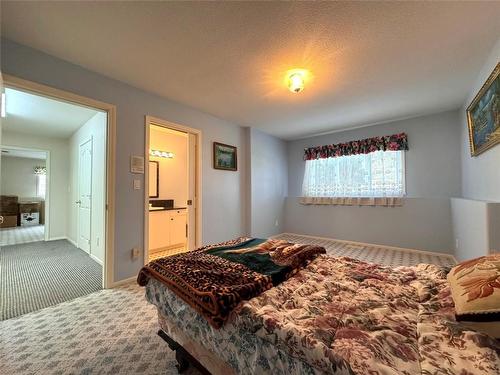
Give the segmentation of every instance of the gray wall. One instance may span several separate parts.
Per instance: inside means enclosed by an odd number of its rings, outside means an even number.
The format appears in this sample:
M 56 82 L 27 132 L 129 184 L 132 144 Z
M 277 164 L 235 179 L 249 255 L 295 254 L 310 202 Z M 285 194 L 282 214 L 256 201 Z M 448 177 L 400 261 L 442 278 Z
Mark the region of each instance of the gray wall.
M 68 218 L 67 215 L 68 211 L 67 207 L 68 203 L 69 173 L 69 148 L 68 139 L 45 137 L 10 131 L 2 131 L 2 141 L 3 145 L 15 146 L 41 150 L 50 151 L 50 158 L 48 162 L 48 190 L 49 220 L 45 222 L 46 230 L 48 229 L 48 235 L 51 240 L 66 238 Z
M 494 201 L 500 201 L 500 145 L 496 145 L 491 149 L 475 157 L 471 157 L 469 146 L 469 137 L 466 116 L 466 109 L 469 105 L 497 64 L 500 60 L 500 37 L 481 70 L 478 74 L 478 77 L 468 96 L 460 113 L 461 117 L 461 132 L 462 192 L 463 198 Z
M 355 241 L 451 253 L 454 246 L 449 196 L 460 196 L 461 175 L 460 170 L 460 123 L 457 110 L 443 113 L 389 123 L 289 142 L 288 146 L 289 190 L 285 214 L 285 231 L 310 234 Z M 408 135 L 410 149 L 406 154 L 406 172 L 407 198 L 403 207 L 302 206 L 296 197 L 300 196 L 305 163 L 302 158 L 304 148 L 376 136 L 387 135 L 405 131 Z
M 2 156 L 1 173 L 1 186 L 0 190 L 2 195 L 16 195 L 20 200 L 37 198 L 37 177 L 34 172 L 34 166 L 45 166 L 46 161 L 44 160 L 20 157 L 8 157 Z
M 203 163 L 202 167 L 203 183 L 202 195 L 203 201 L 203 242 L 207 243 L 225 240 L 246 233 L 245 221 L 246 217 L 246 166 L 245 133 L 243 128 L 189 107 L 146 92 L 115 80 L 113 80 L 57 58 L 4 39 L 2 43 L 2 57 L 1 62 L 2 72 L 33 81 L 113 104 L 117 105 L 116 176 L 115 279 L 119 280 L 134 276 L 142 265 L 142 255 L 134 261 L 131 257 L 131 248 L 136 247 L 143 248 L 144 190 L 133 190 L 133 178 L 144 178 L 129 172 L 130 155 L 144 155 L 144 115 L 150 115 L 203 130 Z M 238 172 L 219 171 L 212 168 L 212 141 L 218 141 L 237 146 L 240 158 Z
M 250 232 L 252 236 L 261 237 L 268 237 L 275 234 L 283 232 L 284 225 L 283 221 L 285 198 L 287 195 L 288 176 L 287 175 L 287 147 L 284 141 L 255 129 L 249 129 L 250 141 L 250 168 L 251 172 L 250 195 L 250 217 L 251 223 Z
M 462 190 L 462 199 L 452 200 L 452 212 L 455 242 L 456 246 L 455 252 L 457 259 L 462 260 L 484 255 L 491 251 L 500 251 L 500 202 L 500 162 L 500 144 L 475 157 L 471 156 L 470 151 L 469 136 L 466 115 L 466 109 L 491 73 L 500 59 L 500 37 L 490 54 L 485 62 L 460 111 Z

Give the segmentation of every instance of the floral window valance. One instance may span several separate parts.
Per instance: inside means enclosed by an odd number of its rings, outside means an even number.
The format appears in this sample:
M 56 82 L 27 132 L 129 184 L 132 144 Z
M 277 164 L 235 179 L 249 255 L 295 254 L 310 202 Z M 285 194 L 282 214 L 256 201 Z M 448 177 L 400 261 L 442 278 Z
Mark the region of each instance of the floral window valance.
M 37 175 L 46 175 L 46 167 L 42 166 L 35 166 L 34 169 L 34 174 Z
M 400 133 L 387 136 L 369 138 L 365 139 L 336 144 L 307 148 L 305 149 L 304 160 L 322 159 L 361 154 L 366 154 L 378 151 L 397 151 L 408 150 L 408 142 L 406 133 Z

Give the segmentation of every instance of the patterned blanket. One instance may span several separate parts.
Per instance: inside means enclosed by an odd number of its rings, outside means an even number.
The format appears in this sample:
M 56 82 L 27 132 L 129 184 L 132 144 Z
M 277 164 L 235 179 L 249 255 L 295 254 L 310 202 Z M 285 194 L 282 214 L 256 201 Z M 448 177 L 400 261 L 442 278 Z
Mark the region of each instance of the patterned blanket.
M 248 238 L 239 239 L 198 249 L 193 251 L 155 260 L 143 267 L 139 273 L 138 280 L 139 285 L 144 286 L 148 283 L 149 278 L 153 277 L 166 285 L 175 293 L 200 313 L 214 328 L 220 328 L 230 313 L 241 301 L 250 299 L 275 286 L 286 280 L 318 255 L 326 252 L 324 248 L 311 245 L 294 244 L 281 240 L 268 240 Z
M 384 374 L 461 375 L 500 374 L 500 342 L 484 334 L 467 329 L 455 320 L 455 312 L 449 285 L 446 280 L 447 269 L 433 265 L 423 264 L 413 267 L 392 268 L 363 262 L 349 258 L 336 258 L 321 256 L 284 283 L 240 305 L 231 315 L 227 325 L 239 327 L 240 331 L 253 332 L 256 336 L 325 373 Z

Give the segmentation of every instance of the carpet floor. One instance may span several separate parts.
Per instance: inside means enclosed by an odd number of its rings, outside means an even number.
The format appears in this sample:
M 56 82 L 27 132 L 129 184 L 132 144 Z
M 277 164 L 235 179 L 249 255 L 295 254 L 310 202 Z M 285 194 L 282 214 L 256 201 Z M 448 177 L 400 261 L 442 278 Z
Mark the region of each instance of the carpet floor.
M 156 309 L 144 299 L 144 289 L 133 283 L 126 286 L 104 290 L 51 307 L 19 317 L 0 322 L 0 374 L 14 374 L 18 375 L 37 374 L 51 375 L 66 374 L 157 374 L 170 375 L 177 374 L 176 363 L 174 354 L 163 340 L 156 335 L 158 328 Z M 185 374 L 198 374 L 193 368 Z
M 0 320 L 4 320 L 77 298 L 102 289 L 102 266 L 93 260 L 84 252 L 65 240 L 35 242 L 18 245 L 4 246 L 0 248 Z
M 0 228 L 0 246 L 4 246 L 31 242 L 44 241 L 44 225 L 35 225 L 33 226 L 27 226 L 21 227 L 21 226 L 10 228 Z
M 452 266 L 456 264 L 455 260 L 451 255 L 428 252 L 412 251 L 378 245 L 373 245 L 332 239 L 318 238 L 294 234 L 285 233 L 272 237 L 279 239 L 283 239 L 291 242 L 313 244 L 325 247 L 328 255 L 339 257 L 344 256 L 358 259 L 362 261 L 381 264 L 389 266 L 412 266 L 421 263 L 434 264 L 442 266 Z

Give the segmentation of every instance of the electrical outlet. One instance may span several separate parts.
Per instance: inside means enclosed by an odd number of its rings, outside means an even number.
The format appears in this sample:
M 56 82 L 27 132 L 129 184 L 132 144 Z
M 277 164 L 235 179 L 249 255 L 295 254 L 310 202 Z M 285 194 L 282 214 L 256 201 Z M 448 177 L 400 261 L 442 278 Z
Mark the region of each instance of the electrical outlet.
M 134 179 L 133 182 L 133 186 L 134 190 L 140 190 L 141 188 L 141 180 L 137 179 Z
M 459 239 L 455 239 L 455 249 L 458 250 L 459 248 Z
M 132 258 L 138 258 L 140 254 L 140 249 L 138 248 L 133 248 L 132 251 Z
M 279 222 L 277 218 L 275 221 L 275 226 L 278 227 L 279 226 Z

